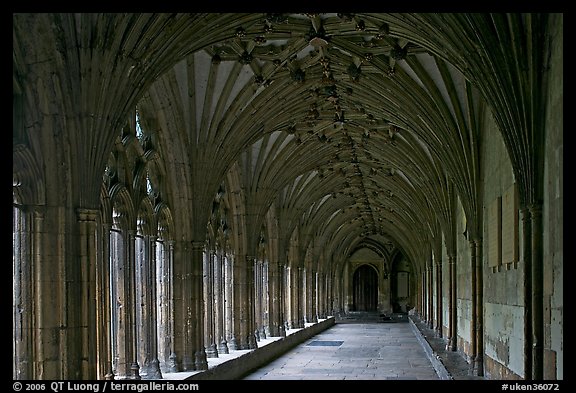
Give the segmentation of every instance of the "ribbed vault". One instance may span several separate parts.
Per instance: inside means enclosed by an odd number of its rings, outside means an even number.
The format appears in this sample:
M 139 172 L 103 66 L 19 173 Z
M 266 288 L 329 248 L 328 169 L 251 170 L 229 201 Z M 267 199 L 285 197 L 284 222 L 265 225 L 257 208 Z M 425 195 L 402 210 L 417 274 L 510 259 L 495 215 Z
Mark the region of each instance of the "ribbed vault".
M 14 57 L 15 112 L 22 106 L 35 105 L 50 113 L 43 97 L 54 94 L 62 97 L 60 110 L 76 133 L 69 135 L 70 148 L 90 164 L 70 168 L 79 182 L 95 182 L 78 188 L 86 201 L 98 195 L 97 173 L 103 173 L 116 132 L 134 105 L 164 157 L 173 157 L 166 170 L 171 195 L 162 196 L 174 205 L 183 200 L 193 200 L 189 215 L 176 225 L 196 239 L 204 239 L 212 200 L 227 172 L 239 159 L 251 230 L 246 239 L 252 249 L 268 209 L 275 203 L 277 209 L 287 209 L 287 234 L 298 225 L 338 255 L 368 236 L 386 236 L 413 260 L 422 260 L 419 245 L 437 235 L 437 224 L 444 234 L 449 250 L 452 246 L 451 218 L 457 193 L 466 214 L 471 237 L 480 236 L 478 130 L 484 104 L 487 100 L 510 152 L 521 186 L 521 201 L 526 204 L 538 199 L 534 166 L 538 164 L 538 114 L 528 111 L 523 119 L 507 109 L 510 101 L 520 99 L 526 108 L 538 106 L 536 95 L 531 93 L 543 64 L 537 30 L 546 23 L 537 15 L 511 16 L 452 14 L 224 14 L 97 15 L 15 16 Z M 107 89 L 106 102 L 84 94 L 96 83 L 81 76 L 87 68 L 98 69 L 98 57 L 84 54 L 88 47 L 104 56 L 124 54 L 107 63 L 114 68 L 101 69 L 100 89 Z M 55 61 L 61 70 L 34 94 L 25 91 L 21 82 L 43 72 L 36 62 Z M 19 29 L 31 27 L 50 44 L 39 48 Z M 103 141 L 96 150 L 83 151 L 96 136 Z M 531 59 L 524 67 L 514 60 L 518 54 Z M 27 111 L 27 124 L 35 124 L 34 111 Z M 87 89 L 66 89 L 76 80 Z M 14 137 L 26 141 L 19 125 Z M 184 176 L 186 187 L 175 187 Z M 38 97 L 24 102 L 19 96 Z M 496 72 L 505 68 L 519 73 Z
M 463 204 L 475 237 L 479 226 L 477 181 L 478 173 L 477 130 L 484 103 L 475 88 L 455 67 L 425 48 L 393 35 L 388 24 L 373 18 L 340 14 L 262 15 L 239 24 L 222 24 L 211 35 L 228 37 L 187 55 L 153 83 L 139 104 L 140 115 L 157 124 L 160 148 L 167 154 L 191 163 L 191 172 L 187 175 L 190 195 L 194 195 L 194 233 L 202 237 L 211 200 L 227 171 L 237 163 L 244 193 L 247 219 L 246 250 L 253 254 L 266 212 L 274 205 L 286 220 L 279 241 L 285 245 L 296 227 L 309 236 L 301 245 L 305 249 L 313 238 L 332 253 L 329 260 L 346 254 L 364 239 L 385 237 L 414 261 L 425 260 L 425 251 L 419 246 L 437 235 L 438 224 L 451 248 L 454 188 Z M 227 34 L 218 30 L 227 27 Z

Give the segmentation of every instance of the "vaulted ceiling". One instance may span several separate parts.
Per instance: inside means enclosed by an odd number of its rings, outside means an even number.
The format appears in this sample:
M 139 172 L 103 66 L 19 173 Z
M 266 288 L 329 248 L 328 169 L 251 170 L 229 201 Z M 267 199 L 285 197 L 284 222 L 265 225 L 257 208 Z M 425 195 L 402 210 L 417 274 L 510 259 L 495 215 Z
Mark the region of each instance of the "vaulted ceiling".
M 533 56 L 540 51 L 533 33 L 542 22 L 538 15 L 396 14 L 196 14 L 56 15 L 32 22 L 33 15 L 15 16 L 14 91 L 27 89 L 21 80 L 40 73 L 55 86 L 68 86 L 70 96 L 59 104 L 61 113 L 98 112 L 98 117 L 75 128 L 81 132 L 71 140 L 81 153 L 86 135 L 98 133 L 107 149 L 86 155 L 94 158 L 92 173 L 101 174 L 119 127 L 131 107 L 138 106 L 143 128 L 154 132 L 158 149 L 175 160 L 166 172 L 167 182 L 177 185 L 180 181 L 177 166 L 184 157 L 193 164 L 190 191 L 182 190 L 182 196 L 193 194 L 199 206 L 210 206 L 216 191 L 231 169 L 238 169 L 246 192 L 252 196 L 247 215 L 260 224 L 273 201 L 284 209 L 286 232 L 299 226 L 303 232 L 319 238 L 338 253 L 349 253 L 360 246 L 392 244 L 414 259 L 424 256 L 422 246 L 443 233 L 452 242 L 455 196 L 459 196 L 473 234 L 479 231 L 479 136 L 486 107 L 494 112 L 498 126 L 507 125 L 503 138 L 509 148 L 519 146 L 511 155 L 513 164 L 519 169 L 536 144 L 529 118 L 519 119 L 509 107 L 510 102 L 529 104 L 531 82 L 536 78 L 541 63 Z M 519 52 L 533 60 L 524 71 L 515 74 Z M 531 198 L 529 171 L 526 179 L 519 178 L 525 200 Z M 56 65 L 57 72 L 37 66 L 44 60 Z M 210 211 L 195 213 L 200 222 L 206 222 Z M 47 44 L 37 45 L 49 30 L 51 39 Z M 96 98 L 85 93 L 90 89 L 100 92 Z
M 475 174 L 470 164 L 477 159 L 469 144 L 475 139 L 481 104 L 476 92 L 453 66 L 408 40 L 390 36 L 390 24 L 378 19 L 342 14 L 266 14 L 233 28 L 234 35 L 190 54 L 153 84 L 141 106 L 147 114 L 170 110 L 163 128 L 183 132 L 177 143 L 192 147 L 200 169 L 208 166 L 220 176 L 213 176 L 215 182 L 221 180 L 233 161 L 239 158 L 253 204 L 250 216 L 258 223 L 275 200 L 288 209 L 288 234 L 299 225 L 317 237 L 320 233 L 338 254 L 348 254 L 358 247 L 375 244 L 399 247 L 414 258 L 425 249 L 432 236 L 440 236 L 440 219 L 449 227 L 453 191 L 448 178 L 461 178 L 463 191 L 475 195 Z M 213 157 L 224 158 L 214 163 Z

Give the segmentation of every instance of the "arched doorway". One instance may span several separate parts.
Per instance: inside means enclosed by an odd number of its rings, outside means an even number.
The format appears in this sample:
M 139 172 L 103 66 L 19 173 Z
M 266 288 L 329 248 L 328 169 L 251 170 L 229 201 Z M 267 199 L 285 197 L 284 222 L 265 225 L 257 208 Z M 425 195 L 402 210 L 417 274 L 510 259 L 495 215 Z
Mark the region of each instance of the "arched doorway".
M 376 311 L 378 303 L 378 273 L 372 266 L 364 264 L 356 269 L 353 276 L 353 311 Z

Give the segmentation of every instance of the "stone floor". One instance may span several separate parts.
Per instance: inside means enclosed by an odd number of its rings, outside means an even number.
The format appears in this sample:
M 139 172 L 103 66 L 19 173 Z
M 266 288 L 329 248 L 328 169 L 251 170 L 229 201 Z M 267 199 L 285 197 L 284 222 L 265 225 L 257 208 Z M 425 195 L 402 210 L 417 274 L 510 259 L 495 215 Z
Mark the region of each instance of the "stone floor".
M 435 339 L 432 331 L 414 317 L 410 322 L 406 315 L 396 315 L 386 321 L 377 315 L 358 314 L 337 318 L 334 326 L 311 338 L 264 366 L 245 376 L 243 380 L 427 380 L 450 379 L 483 379 L 467 375 L 469 363 L 458 353 L 452 352 L 446 353 L 441 343 L 442 339 Z M 437 372 L 438 367 L 443 368 L 443 373 Z M 426 351 L 426 341 L 430 345 Z M 430 355 L 441 361 L 431 359 Z

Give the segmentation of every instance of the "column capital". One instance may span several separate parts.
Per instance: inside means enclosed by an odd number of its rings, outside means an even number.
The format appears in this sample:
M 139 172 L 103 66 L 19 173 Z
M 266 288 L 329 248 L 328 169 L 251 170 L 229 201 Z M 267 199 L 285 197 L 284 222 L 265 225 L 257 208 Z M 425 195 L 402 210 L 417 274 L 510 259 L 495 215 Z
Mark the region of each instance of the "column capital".
M 192 250 L 203 250 L 204 248 L 205 243 L 202 241 L 191 241 L 190 243 L 192 247 Z
M 100 211 L 96 209 L 78 208 L 77 207 L 76 211 L 79 221 L 95 221 L 99 212 Z

